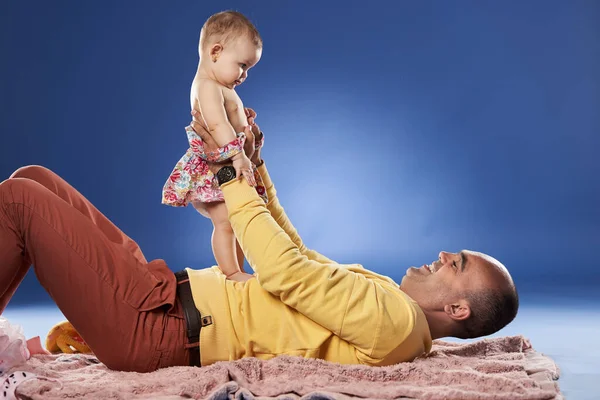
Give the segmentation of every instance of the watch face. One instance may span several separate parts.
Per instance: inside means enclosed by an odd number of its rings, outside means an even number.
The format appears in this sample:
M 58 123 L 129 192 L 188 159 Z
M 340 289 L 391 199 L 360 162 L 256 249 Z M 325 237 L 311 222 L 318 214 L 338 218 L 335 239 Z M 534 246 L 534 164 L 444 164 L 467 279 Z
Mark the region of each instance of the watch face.
M 231 168 L 226 168 L 224 172 L 224 178 L 228 180 L 231 180 L 235 175 Z
M 217 176 L 217 177 L 219 184 L 221 184 L 225 183 L 234 179 L 236 175 L 235 170 L 233 167 L 229 166 L 225 166 L 218 171 Z

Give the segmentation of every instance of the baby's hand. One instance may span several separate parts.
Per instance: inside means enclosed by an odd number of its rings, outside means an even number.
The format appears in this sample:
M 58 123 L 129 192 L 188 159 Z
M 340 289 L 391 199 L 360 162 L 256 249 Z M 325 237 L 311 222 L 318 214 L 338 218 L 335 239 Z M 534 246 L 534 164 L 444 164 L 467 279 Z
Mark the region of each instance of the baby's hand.
M 227 279 L 240 282 L 244 282 L 249 280 L 250 279 L 254 278 L 254 275 L 239 271 L 227 277 Z
M 252 164 L 250 160 L 244 153 L 245 152 L 241 152 L 232 157 L 232 164 L 235 169 L 237 178 L 241 178 L 243 176 L 245 177 L 249 185 L 255 187 L 256 185 Z

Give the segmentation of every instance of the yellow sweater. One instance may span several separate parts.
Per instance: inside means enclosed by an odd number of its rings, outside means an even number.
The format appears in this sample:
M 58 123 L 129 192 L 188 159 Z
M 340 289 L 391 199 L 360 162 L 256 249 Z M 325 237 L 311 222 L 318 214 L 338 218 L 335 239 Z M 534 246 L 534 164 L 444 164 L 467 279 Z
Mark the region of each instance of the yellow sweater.
M 202 365 L 248 357 L 267 359 L 283 354 L 322 359 L 345 364 L 362 364 L 382 366 L 410 360 L 431 350 L 431 336 L 424 313 L 414 301 L 401 291 L 393 280 L 365 269 L 359 264 L 345 265 L 339 264 L 316 252 L 306 248 L 278 201 L 273 184 L 264 164 L 258 168 L 268 192 L 269 202 L 266 206 L 255 190 L 244 181 L 237 180 L 226 183 L 222 187 L 232 226 L 249 263 L 257 274 L 257 278 L 244 283 L 227 280 L 217 266 L 200 270 L 188 269 L 195 304 L 202 315 L 212 315 L 213 324 L 202 328 L 200 341 Z

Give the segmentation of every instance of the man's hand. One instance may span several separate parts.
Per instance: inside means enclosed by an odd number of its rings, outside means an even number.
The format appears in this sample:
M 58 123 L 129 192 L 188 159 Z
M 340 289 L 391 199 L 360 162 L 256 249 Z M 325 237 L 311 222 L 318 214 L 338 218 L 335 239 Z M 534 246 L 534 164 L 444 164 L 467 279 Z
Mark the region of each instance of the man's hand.
M 200 111 L 196 110 L 192 110 L 192 120 L 190 125 L 195 132 L 199 135 L 203 142 L 205 152 L 217 151 L 219 147 L 210 134 Z M 236 175 L 240 180 L 244 175 L 251 186 L 255 186 L 253 170 L 245 171 L 238 171 L 236 167 Z M 223 166 L 232 166 L 233 162 L 230 160 L 218 163 L 208 163 L 210 171 L 216 174 Z M 248 168 L 248 163 L 241 163 L 240 168 Z M 251 128 L 247 125 L 245 134 L 251 132 Z M 240 155 L 247 160 L 244 154 Z
M 247 118 L 248 126 L 249 124 L 252 128 L 252 132 L 255 136 L 259 134 L 260 134 L 260 130 L 258 126 L 255 121 L 257 115 L 255 111 L 251 108 L 246 107 L 245 109 L 244 107 L 245 114 Z
M 255 121 L 257 115 L 255 111 L 251 108 L 244 108 L 247 119 L 248 124 L 251 128 L 254 138 L 255 144 L 261 141 L 263 137 L 263 134 L 259 127 Z M 261 148 L 259 148 L 254 150 L 251 160 L 253 164 L 258 165 L 262 164 L 262 160 L 260 156 Z

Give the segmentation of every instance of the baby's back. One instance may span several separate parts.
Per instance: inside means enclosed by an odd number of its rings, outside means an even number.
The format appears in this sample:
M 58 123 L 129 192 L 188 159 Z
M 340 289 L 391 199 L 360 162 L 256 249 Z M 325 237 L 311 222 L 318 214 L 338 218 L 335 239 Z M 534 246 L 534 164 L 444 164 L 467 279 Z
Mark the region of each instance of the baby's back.
M 223 106 L 227 115 L 227 119 L 234 129 L 236 133 L 243 132 L 247 122 L 243 104 L 240 98 L 234 90 L 219 84 L 213 80 L 196 76 L 193 81 L 190 94 L 191 107 L 205 114 L 199 99 L 203 90 L 204 91 L 214 89 L 208 85 L 215 87 L 216 86 L 222 94 L 222 99 L 218 99 L 223 102 L 222 106 Z

